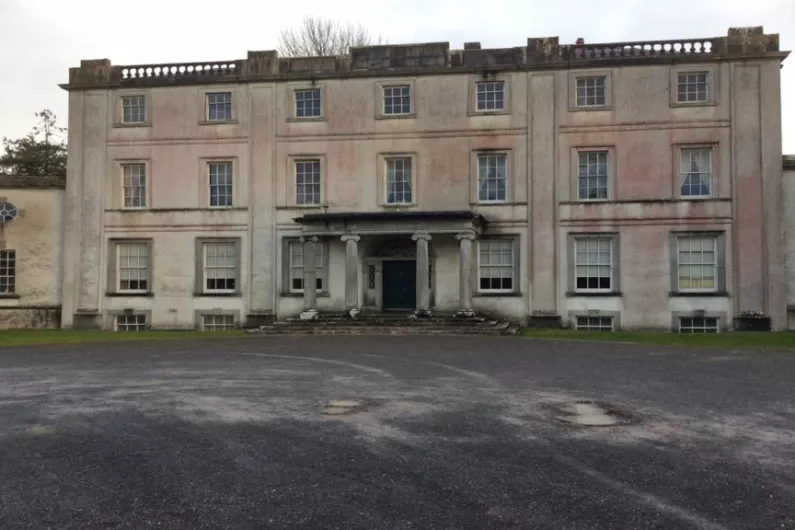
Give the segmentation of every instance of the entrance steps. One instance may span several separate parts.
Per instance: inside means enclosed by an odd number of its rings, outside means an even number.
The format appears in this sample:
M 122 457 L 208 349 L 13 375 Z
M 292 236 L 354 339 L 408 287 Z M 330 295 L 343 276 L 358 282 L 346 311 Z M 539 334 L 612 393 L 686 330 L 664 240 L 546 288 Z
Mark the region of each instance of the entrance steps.
M 413 318 L 407 313 L 361 313 L 355 319 L 343 314 L 335 313 L 318 314 L 315 320 L 302 320 L 298 318 L 289 318 L 250 330 L 250 334 L 271 335 L 472 335 L 501 336 L 516 335 L 520 329 L 517 324 L 495 317 L 479 315 L 472 317 L 457 317 L 453 315 L 434 315 L 424 318 Z

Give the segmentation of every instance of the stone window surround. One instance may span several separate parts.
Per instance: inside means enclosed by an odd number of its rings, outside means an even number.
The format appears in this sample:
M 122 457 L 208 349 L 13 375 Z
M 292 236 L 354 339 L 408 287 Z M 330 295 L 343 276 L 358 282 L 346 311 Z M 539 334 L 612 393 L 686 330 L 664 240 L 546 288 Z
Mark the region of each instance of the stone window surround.
M 285 103 L 288 110 L 287 119 L 288 122 L 309 122 L 326 121 L 326 86 L 322 83 L 315 81 L 297 81 L 288 83 L 286 85 Z M 319 89 L 321 101 L 321 115 L 316 117 L 298 117 L 296 103 L 296 91 L 306 90 Z
M 144 211 L 152 209 L 152 163 L 151 159 L 137 158 L 132 158 L 128 159 L 114 159 L 113 164 L 113 169 L 117 176 L 112 187 L 114 200 L 112 202 L 118 204 L 118 209 L 125 211 Z M 146 207 L 126 207 L 124 199 L 124 166 L 130 164 L 144 164 L 145 168 L 146 200 Z
M 281 253 L 281 282 L 280 297 L 292 297 L 303 298 L 303 291 L 292 291 L 290 284 L 290 243 L 301 243 L 301 236 L 285 236 L 282 238 Z M 323 264 L 323 270 L 326 280 L 323 285 L 323 290 L 317 291 L 317 297 L 326 297 L 330 296 L 329 289 L 329 240 L 321 237 L 316 246 L 322 246 L 324 259 Z
M 718 68 L 716 64 L 682 64 L 670 66 L 669 85 L 669 90 L 670 98 L 669 103 L 670 107 L 716 106 L 718 102 L 719 89 Z M 681 102 L 678 101 L 678 75 L 682 73 L 697 73 L 700 72 L 707 72 L 708 94 L 707 101 Z
M 727 297 L 726 258 L 726 232 L 718 230 L 697 231 L 687 230 L 685 231 L 672 231 L 669 235 L 669 255 L 670 285 L 671 289 L 670 296 L 702 297 L 707 296 Z M 679 258 L 678 245 L 678 237 L 716 237 L 716 288 L 712 290 L 692 290 L 680 291 L 678 287 L 678 262 Z
M 226 210 L 234 208 L 239 205 L 239 197 L 238 195 L 240 187 L 239 168 L 239 161 L 237 156 L 214 156 L 210 157 L 199 157 L 198 176 L 199 204 L 204 208 L 215 210 Z M 232 206 L 210 206 L 210 163 L 222 163 L 227 162 L 232 163 Z
M 672 180 L 673 186 L 672 193 L 672 197 L 677 199 L 690 201 L 709 200 L 721 198 L 719 191 L 720 159 L 720 146 L 718 141 L 708 141 L 706 142 L 679 143 L 673 144 L 673 176 Z M 698 149 L 701 148 L 709 148 L 712 152 L 712 173 L 710 185 L 710 196 L 682 196 L 681 189 L 683 183 L 681 170 L 682 154 L 682 149 Z
M 108 238 L 107 280 L 107 285 L 106 296 L 123 297 L 149 297 L 153 296 L 154 261 L 153 244 L 153 238 Z M 119 290 L 118 279 L 118 244 L 146 244 L 148 248 L 148 269 L 147 290 L 144 292 L 123 292 Z
M 286 183 L 287 197 L 287 204 L 294 208 L 307 209 L 318 209 L 326 206 L 326 184 L 327 161 L 325 154 L 302 153 L 300 154 L 291 154 L 287 155 L 285 173 L 288 179 Z M 318 204 L 297 204 L 297 185 L 296 162 L 307 161 L 320 160 L 320 200 Z
M 616 145 L 580 145 L 571 147 L 570 166 L 570 187 L 571 191 L 569 200 L 573 202 L 601 202 L 614 200 L 617 196 L 617 166 Z M 607 157 L 608 172 L 607 181 L 607 198 L 603 199 L 579 199 L 579 154 L 585 152 L 596 152 L 598 151 L 607 151 Z
M 151 310 L 143 310 L 127 308 L 126 309 L 110 310 L 105 313 L 105 329 L 109 330 L 116 331 L 116 317 L 124 315 L 144 315 L 146 320 L 145 330 L 151 329 Z
M 512 297 L 521 296 L 521 281 L 522 277 L 521 270 L 521 238 L 520 234 L 512 234 L 506 233 L 477 237 L 474 241 L 474 264 L 472 278 L 473 286 L 472 297 Z M 500 291 L 486 290 L 480 290 L 480 242 L 485 240 L 511 240 L 513 247 L 513 286 L 511 290 Z
M 414 78 L 391 78 L 387 80 L 377 80 L 375 83 L 375 119 L 412 119 L 417 117 L 416 94 L 416 83 Z M 395 87 L 398 86 L 409 86 L 411 111 L 409 114 L 385 114 L 384 109 L 385 103 L 384 88 Z
M 417 153 L 408 151 L 400 152 L 382 152 L 377 154 L 377 158 L 378 176 L 376 189 L 377 193 L 377 203 L 383 208 L 395 209 L 416 207 L 419 204 L 418 195 L 419 174 L 417 164 Z M 409 158 L 411 161 L 411 171 L 412 199 L 411 203 L 407 203 L 391 204 L 387 202 L 387 160 L 395 158 Z
M 238 92 L 236 87 L 232 85 L 220 85 L 216 87 L 209 86 L 198 90 L 198 98 L 197 102 L 198 106 L 198 125 L 204 125 L 237 124 L 240 113 Z M 231 94 L 231 109 L 232 115 L 230 120 L 209 120 L 209 115 L 208 94 L 221 93 L 227 92 Z
M 482 116 L 510 114 L 512 106 L 512 92 L 510 84 L 510 77 L 503 72 L 487 75 L 470 75 L 468 81 L 468 116 Z M 484 82 L 497 82 L 502 80 L 504 89 L 504 108 L 499 110 L 477 110 L 477 84 Z
M 125 89 L 113 91 L 111 97 L 115 98 L 113 121 L 113 128 L 120 128 L 151 127 L 151 94 L 146 90 L 138 88 L 131 89 Z M 142 123 L 127 123 L 123 121 L 123 98 L 128 96 L 143 96 L 145 103 L 145 121 Z
M 596 70 L 576 70 L 568 72 L 569 78 L 569 111 L 598 111 L 611 110 L 614 108 L 613 79 L 611 70 L 600 69 Z M 605 104 L 597 106 L 577 106 L 577 80 L 581 78 L 596 77 L 605 77 Z
M 241 283 L 242 273 L 242 239 L 239 237 L 196 237 L 194 241 L 194 263 L 195 267 L 194 278 L 194 297 L 238 297 L 242 296 L 242 287 Z M 219 291 L 206 291 L 205 274 L 204 243 L 233 243 L 235 246 L 236 258 L 235 275 L 235 288 L 233 292 Z
M 671 312 L 672 323 L 671 328 L 672 332 L 679 333 L 680 319 L 683 317 L 688 318 L 699 317 L 708 318 L 718 318 L 718 333 L 725 332 L 728 328 L 728 316 L 725 312 L 715 311 L 703 311 L 698 310 L 694 311 Z
M 565 294 L 569 297 L 622 297 L 621 288 L 621 241 L 620 232 L 568 232 L 567 237 L 567 262 L 568 292 Z M 576 241 L 586 239 L 600 239 L 607 238 L 611 239 L 611 290 L 578 290 L 576 286 Z
M 572 310 L 568 312 L 570 329 L 577 329 L 576 321 L 578 317 L 607 317 L 612 318 L 613 331 L 617 331 L 621 329 L 621 311 L 609 311 L 594 309 L 596 310 Z
M 240 311 L 236 310 L 227 310 L 219 308 L 214 308 L 212 309 L 198 309 L 194 310 L 194 325 L 196 330 L 204 331 L 203 326 L 203 317 L 207 315 L 222 315 L 233 316 L 234 321 L 234 325 L 237 329 L 241 324 Z
M 512 180 L 514 163 L 513 150 L 509 148 L 502 149 L 484 148 L 473 149 L 470 154 L 470 204 L 481 205 L 508 205 L 514 203 L 515 199 L 514 194 L 514 186 Z M 506 196 L 504 201 L 481 201 L 479 197 L 479 155 L 498 155 L 503 153 L 506 157 Z

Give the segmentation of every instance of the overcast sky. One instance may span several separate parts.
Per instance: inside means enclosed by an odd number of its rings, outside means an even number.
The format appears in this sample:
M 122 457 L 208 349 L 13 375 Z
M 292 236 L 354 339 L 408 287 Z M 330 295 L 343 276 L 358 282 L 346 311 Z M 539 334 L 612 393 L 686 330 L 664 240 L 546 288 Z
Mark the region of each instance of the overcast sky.
M 564 43 L 572 43 L 580 36 L 588 42 L 604 42 L 724 36 L 729 26 L 764 26 L 766 33 L 780 33 L 782 50 L 795 49 L 795 0 L 544 0 L 504 0 L 489 2 L 466 0 L 404 0 L 400 2 L 367 2 L 352 0 L 247 1 L 243 0 L 139 0 L 123 3 L 112 0 L 0 0 L 0 136 L 18 137 L 27 132 L 35 123 L 34 112 L 50 107 L 64 126 L 67 120 L 67 96 L 56 84 L 67 82 L 69 66 L 78 66 L 81 59 L 109 58 L 114 64 L 129 64 L 242 59 L 248 50 L 274 49 L 280 29 L 298 24 L 309 14 L 342 21 L 359 22 L 392 42 L 449 41 L 452 48 L 461 48 L 464 41 L 480 41 L 484 47 L 522 46 L 528 37 L 559 36 Z M 784 152 L 795 153 L 795 55 L 791 56 L 782 71 Z

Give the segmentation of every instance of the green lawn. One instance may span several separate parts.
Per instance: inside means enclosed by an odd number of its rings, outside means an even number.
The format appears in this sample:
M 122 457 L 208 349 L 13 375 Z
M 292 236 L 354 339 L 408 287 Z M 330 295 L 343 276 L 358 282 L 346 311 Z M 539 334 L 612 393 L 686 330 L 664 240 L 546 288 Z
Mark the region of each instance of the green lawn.
M 239 337 L 245 334 L 244 330 L 200 332 L 196 331 L 154 331 L 132 332 L 120 332 L 89 330 L 16 330 L 0 331 L 0 346 L 12 346 L 46 344 L 62 344 L 96 342 L 105 342 L 182 339 L 204 339 L 224 337 Z
M 709 334 L 686 334 L 659 332 L 636 332 L 632 331 L 602 332 L 577 331 L 569 329 L 541 329 L 527 328 L 522 331 L 522 336 L 532 338 L 619 342 L 626 342 L 642 344 L 677 346 L 698 346 L 722 348 L 730 348 L 783 349 L 790 350 L 795 349 L 795 332 L 740 332 Z

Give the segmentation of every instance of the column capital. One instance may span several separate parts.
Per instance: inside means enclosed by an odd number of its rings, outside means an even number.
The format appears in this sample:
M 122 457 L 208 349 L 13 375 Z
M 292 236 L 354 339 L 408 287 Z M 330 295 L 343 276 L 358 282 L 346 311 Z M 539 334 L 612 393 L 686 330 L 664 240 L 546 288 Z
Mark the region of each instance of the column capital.
M 463 232 L 455 235 L 456 240 L 468 240 L 472 241 L 472 240 L 476 239 L 476 234 L 473 232 Z
M 345 234 L 341 236 L 341 241 L 344 242 L 350 241 L 359 242 L 361 238 L 359 235 L 349 234 Z
M 427 232 L 418 232 L 412 235 L 412 240 L 416 241 L 423 240 L 427 241 L 431 240 L 431 235 Z

